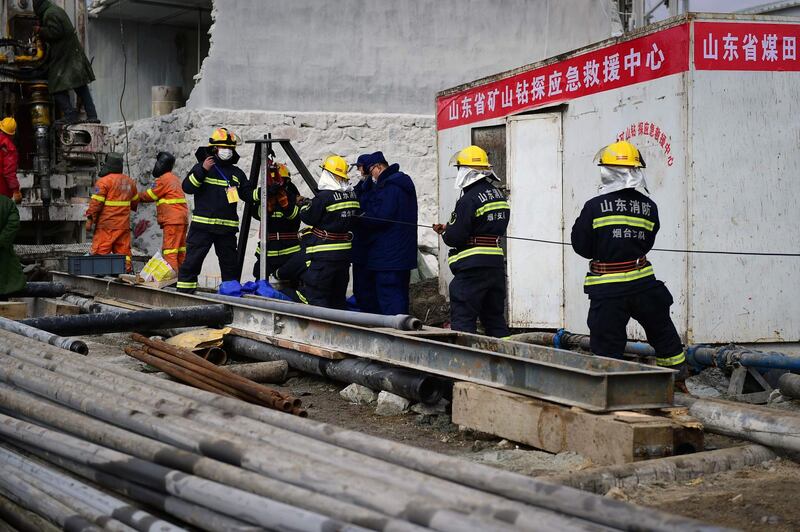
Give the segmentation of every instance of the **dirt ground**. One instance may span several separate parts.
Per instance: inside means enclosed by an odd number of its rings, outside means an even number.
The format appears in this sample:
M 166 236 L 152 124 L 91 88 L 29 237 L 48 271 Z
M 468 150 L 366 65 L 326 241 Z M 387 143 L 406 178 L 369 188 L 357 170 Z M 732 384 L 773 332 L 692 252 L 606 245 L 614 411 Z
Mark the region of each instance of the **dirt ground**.
M 532 476 L 542 476 L 580 470 L 593 465 L 577 453 L 562 453 L 555 455 L 521 446 L 486 434 L 463 430 L 451 423 L 449 413 L 425 415 L 410 412 L 402 415 L 386 417 L 375 414 L 375 406 L 351 404 L 338 394 L 346 385 L 291 371 L 289 380 L 279 388 L 301 398 L 310 418 L 449 455 Z M 707 523 L 746 530 L 772 530 L 783 531 L 800 530 L 800 465 L 784 458 L 772 462 L 738 471 L 709 475 L 691 482 L 657 484 L 624 491 L 616 496 L 638 504 L 701 520 Z M 130 367 L 142 367 L 139 363 L 125 356 L 120 347 L 129 343 L 124 335 L 106 335 L 91 339 L 102 343 L 90 345 L 92 356 L 99 356 Z M 706 440 L 707 449 L 727 447 L 741 443 L 724 437 L 708 434 Z

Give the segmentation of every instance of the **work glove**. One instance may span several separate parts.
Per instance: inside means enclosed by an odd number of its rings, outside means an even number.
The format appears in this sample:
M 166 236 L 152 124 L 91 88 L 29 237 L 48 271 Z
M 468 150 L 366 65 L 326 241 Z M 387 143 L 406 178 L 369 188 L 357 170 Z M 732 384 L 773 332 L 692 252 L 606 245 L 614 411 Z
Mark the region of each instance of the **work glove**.
M 18 190 L 13 192 L 12 198 L 13 200 L 16 204 L 20 204 L 22 201 L 22 196 L 21 192 Z

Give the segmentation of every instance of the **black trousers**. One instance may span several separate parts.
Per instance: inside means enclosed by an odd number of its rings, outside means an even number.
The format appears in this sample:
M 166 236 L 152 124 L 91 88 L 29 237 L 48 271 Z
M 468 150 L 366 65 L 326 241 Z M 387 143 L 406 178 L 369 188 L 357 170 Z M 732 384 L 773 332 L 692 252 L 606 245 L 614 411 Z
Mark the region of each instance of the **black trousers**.
M 313 261 L 302 276 L 303 287 L 298 290 L 308 304 L 337 309 L 346 309 L 346 293 L 349 280 L 349 262 L 337 261 Z
M 492 268 L 472 268 L 455 273 L 454 278 L 449 287 L 450 300 L 451 330 L 476 333 L 478 317 L 487 335 L 502 338 L 510 335 L 505 318 L 506 285 L 505 272 L 503 268 L 490 267 Z
M 645 331 L 648 342 L 652 345 L 656 352 L 659 365 L 670 367 L 679 366 L 682 362 L 683 345 L 670 316 L 669 309 L 674 301 L 667 287 L 661 284 L 642 292 L 619 297 L 596 299 L 591 299 L 587 323 L 590 329 L 590 348 L 595 355 L 620 358 L 624 350 L 627 339 L 626 327 L 631 317 L 640 323 Z
M 53 94 L 53 98 L 57 106 L 62 112 L 66 121 L 71 122 L 75 122 L 78 118 L 78 110 L 73 106 L 70 98 L 69 91 L 62 91 Z M 73 89 L 82 102 L 87 115 L 87 119 L 91 120 L 99 118 L 90 92 L 87 85 Z
M 187 251 L 185 259 L 179 270 L 177 287 L 179 291 L 192 292 L 197 288 L 197 280 L 206 256 L 213 244 L 219 262 L 222 281 L 238 280 L 238 258 L 236 234 L 231 232 L 221 233 L 208 231 L 198 226 L 203 224 L 192 223 L 189 229 L 186 242 Z

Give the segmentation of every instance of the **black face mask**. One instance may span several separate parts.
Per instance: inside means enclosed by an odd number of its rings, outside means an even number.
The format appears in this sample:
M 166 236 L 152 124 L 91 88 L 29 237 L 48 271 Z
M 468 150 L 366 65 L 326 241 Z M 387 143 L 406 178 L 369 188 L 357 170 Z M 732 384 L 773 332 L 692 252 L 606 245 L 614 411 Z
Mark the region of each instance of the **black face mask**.
M 171 171 L 174 167 L 175 159 L 174 155 L 168 152 L 159 152 L 156 159 L 152 173 L 153 177 L 157 178 L 167 172 Z

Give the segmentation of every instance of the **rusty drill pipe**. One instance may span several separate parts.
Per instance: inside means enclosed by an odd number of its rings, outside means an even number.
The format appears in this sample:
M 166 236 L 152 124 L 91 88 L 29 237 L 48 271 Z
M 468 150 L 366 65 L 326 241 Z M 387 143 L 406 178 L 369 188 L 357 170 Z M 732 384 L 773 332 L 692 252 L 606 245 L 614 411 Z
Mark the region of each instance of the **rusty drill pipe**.
M 220 374 L 224 378 L 220 380 L 258 397 L 265 393 L 289 402 L 292 406 L 297 407 L 301 406 L 301 401 L 297 398 L 285 395 L 271 388 L 257 384 L 243 377 L 241 377 L 216 366 L 212 363 L 194 354 L 187 350 L 176 347 L 161 341 L 150 339 L 140 334 L 135 333 L 130 336 L 135 341 L 182 359 L 186 361 Z
M 177 367 L 212 386 L 226 391 L 228 395 L 235 396 L 246 401 L 286 411 L 290 411 L 293 406 L 291 402 L 279 397 L 259 391 L 246 389 L 235 382 L 226 379 L 222 372 L 211 370 L 150 346 L 145 346 L 141 351 Z
M 289 365 L 286 360 L 280 360 L 276 361 L 256 362 L 228 365 L 225 369 L 230 372 L 258 383 L 267 383 L 278 384 L 286 382 Z
M 239 399 L 243 399 L 236 390 L 230 389 L 222 389 L 216 382 L 191 372 L 181 367 L 137 349 L 126 347 L 125 352 L 136 359 L 155 367 L 183 382 L 200 389 L 217 394 Z
M 203 349 L 200 353 L 199 356 L 217 366 L 221 366 L 227 363 L 228 357 L 226 352 L 223 348 L 219 347 L 211 347 Z

